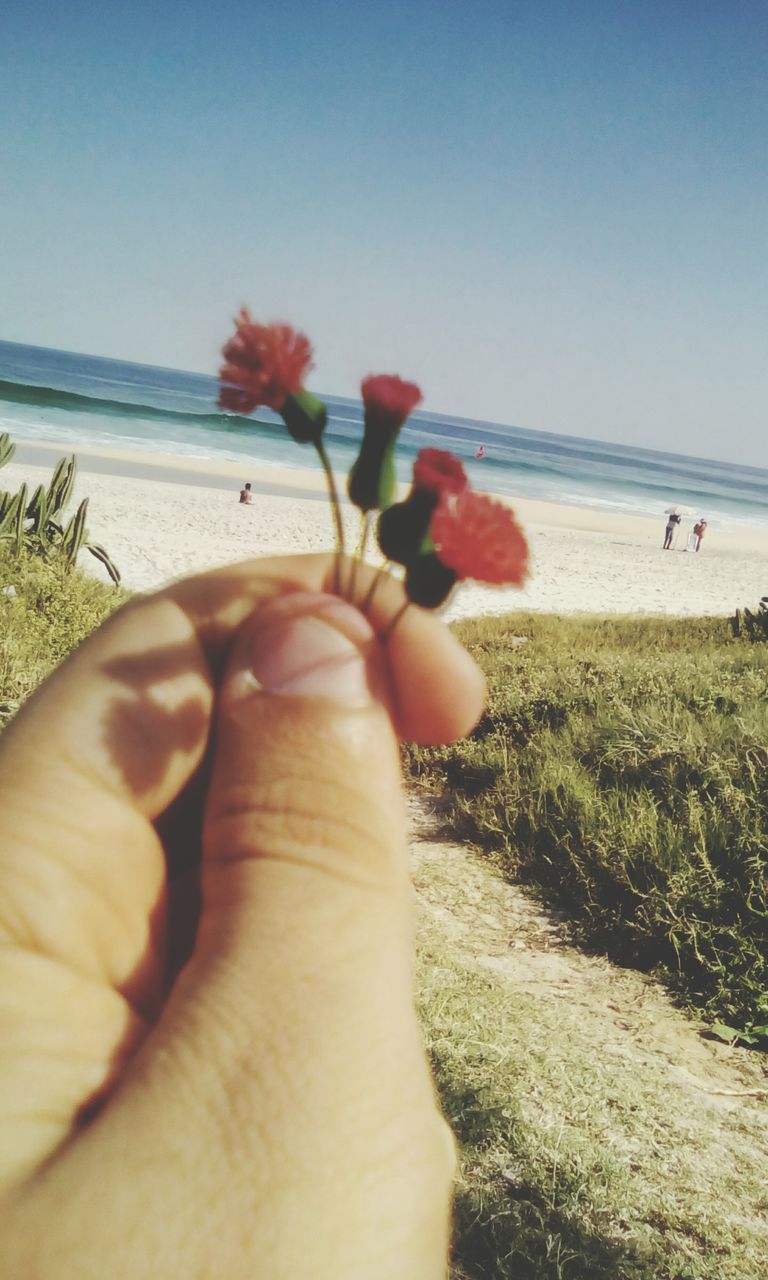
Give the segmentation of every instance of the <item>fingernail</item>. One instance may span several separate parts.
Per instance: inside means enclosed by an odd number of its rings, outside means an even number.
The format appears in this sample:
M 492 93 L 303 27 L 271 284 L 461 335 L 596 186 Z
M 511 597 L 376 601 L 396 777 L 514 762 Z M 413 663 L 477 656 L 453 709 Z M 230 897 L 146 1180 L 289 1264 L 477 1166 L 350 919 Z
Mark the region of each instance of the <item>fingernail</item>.
M 375 634 L 360 612 L 336 597 L 303 593 L 294 593 L 270 602 L 257 615 L 255 631 L 251 638 L 250 661 L 251 689 L 254 681 L 260 689 L 271 694 L 289 697 L 321 696 L 350 707 L 364 707 L 372 701 L 367 658 Z

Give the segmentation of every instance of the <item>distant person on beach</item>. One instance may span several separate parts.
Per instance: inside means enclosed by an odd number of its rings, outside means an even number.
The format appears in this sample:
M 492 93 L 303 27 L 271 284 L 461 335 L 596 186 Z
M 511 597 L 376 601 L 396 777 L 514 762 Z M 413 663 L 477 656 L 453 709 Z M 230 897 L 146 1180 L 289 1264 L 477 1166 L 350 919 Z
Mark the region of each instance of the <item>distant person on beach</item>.
M 481 444 L 476 451 L 475 456 L 477 460 L 484 458 L 485 454 L 485 447 Z
M 694 548 L 696 552 L 700 552 L 701 543 L 707 527 L 707 521 L 702 519 L 695 524 L 693 531 L 695 538 Z
M 241 504 L 252 504 L 251 482 L 246 482 L 240 492 L 239 500 Z
M 673 512 L 669 516 L 665 531 L 663 549 L 670 549 L 674 533 L 682 518 L 677 513 Z
M 176 582 L 156 593 L 136 596 L 84 642 L 22 707 L 0 737 L 0 897 L 3 925 L 0 1006 L 2 1052 L 0 1270 L 6 1277 L 130 1277 L 134 1280 L 194 1276 L 212 1280 L 430 1279 L 447 1275 L 454 1147 L 438 1107 L 413 998 L 412 898 L 399 761 L 400 740 L 444 745 L 471 731 L 483 711 L 484 678 L 443 622 L 422 609 L 406 609 L 400 583 L 382 577 L 368 617 L 332 593 L 334 556 L 305 555 L 247 562 Z M 370 590 L 375 570 L 358 565 L 359 593 Z

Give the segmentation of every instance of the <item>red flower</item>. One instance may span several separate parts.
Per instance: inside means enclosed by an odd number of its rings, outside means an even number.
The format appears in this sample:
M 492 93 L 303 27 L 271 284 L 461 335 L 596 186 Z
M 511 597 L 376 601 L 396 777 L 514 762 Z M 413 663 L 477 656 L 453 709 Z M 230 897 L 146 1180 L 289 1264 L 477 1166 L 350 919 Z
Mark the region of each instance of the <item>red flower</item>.
M 416 384 L 404 381 L 396 375 L 370 375 L 361 383 L 361 392 L 366 414 L 366 424 L 370 419 L 390 430 L 399 430 L 411 412 L 422 399 L 421 390 Z
M 235 386 L 223 386 L 220 391 L 218 402 L 220 408 L 236 413 L 244 415 L 250 414 L 260 401 L 254 398 L 252 394 Z
M 468 481 L 462 462 L 449 452 L 431 448 L 425 448 L 420 451 L 415 461 L 413 469 L 413 480 L 414 488 L 429 491 L 439 496 L 445 494 L 458 494 L 467 486 Z
M 305 375 L 312 366 L 312 348 L 306 336 L 285 324 L 260 325 L 254 322 L 245 307 L 235 319 L 236 332 L 223 349 L 225 363 L 220 370 L 222 385 L 219 400 L 220 407 L 247 414 L 259 405 L 266 405 L 279 412 L 289 395 L 294 395 L 302 388 Z
M 486 496 L 466 489 L 457 495 L 444 495 L 432 516 L 430 532 L 439 561 L 455 572 L 459 579 L 468 578 L 495 585 L 510 584 L 521 586 L 528 575 L 528 548 L 525 537 L 509 508 Z

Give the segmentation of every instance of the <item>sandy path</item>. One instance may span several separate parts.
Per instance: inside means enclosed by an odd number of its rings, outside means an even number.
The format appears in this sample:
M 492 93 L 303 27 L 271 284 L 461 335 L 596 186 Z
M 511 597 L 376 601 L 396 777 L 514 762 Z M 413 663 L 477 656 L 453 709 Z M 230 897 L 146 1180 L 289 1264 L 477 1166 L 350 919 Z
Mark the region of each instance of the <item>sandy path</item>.
M 567 927 L 520 889 L 503 881 L 481 856 L 436 835 L 422 802 L 412 801 L 412 859 L 417 908 L 418 988 L 430 1011 L 426 1025 L 427 1040 L 447 1038 L 467 1055 L 468 1089 L 480 1087 L 490 1126 L 485 1156 L 474 1118 L 472 1185 L 484 1185 L 484 1213 L 504 1215 L 506 1197 L 524 1194 L 525 1168 L 517 1166 L 514 1146 L 500 1150 L 493 1135 L 494 1114 L 512 1112 L 531 1140 L 553 1160 L 553 1179 L 563 1134 L 563 1158 L 599 1184 L 606 1160 L 626 1180 L 623 1193 L 606 1183 L 603 1204 L 605 1241 L 619 1250 L 628 1237 L 664 1253 L 669 1230 L 701 1266 L 718 1253 L 717 1277 L 757 1277 L 753 1259 L 768 1257 L 768 1077 L 765 1056 L 705 1038 L 703 1025 L 676 1009 L 660 986 L 641 974 L 586 954 L 569 942 Z M 723 1232 L 728 1237 L 727 1258 L 719 1253 Z
M 705 1035 L 705 1024 L 678 1010 L 660 985 L 637 971 L 620 968 L 601 956 L 588 955 L 571 942 L 566 922 L 537 904 L 521 887 L 506 882 L 477 855 L 463 845 L 437 838 L 425 805 L 412 798 L 411 805 L 413 871 L 419 910 L 447 933 L 458 948 L 470 954 L 511 989 L 532 993 L 544 1005 L 566 1004 L 583 1018 L 583 1035 L 609 1057 L 626 1063 L 628 1070 L 653 1071 L 664 1089 L 675 1088 L 725 1110 L 753 1108 L 752 1103 L 768 1097 L 768 1077 L 764 1055 L 732 1047 Z M 768 1160 L 768 1109 L 754 1110 L 763 1122 Z

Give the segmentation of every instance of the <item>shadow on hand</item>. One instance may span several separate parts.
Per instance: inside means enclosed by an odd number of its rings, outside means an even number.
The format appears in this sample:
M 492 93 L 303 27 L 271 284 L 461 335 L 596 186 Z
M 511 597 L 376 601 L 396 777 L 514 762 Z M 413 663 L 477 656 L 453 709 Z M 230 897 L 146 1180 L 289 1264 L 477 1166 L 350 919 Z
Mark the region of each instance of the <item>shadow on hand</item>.
M 189 636 L 177 642 L 153 643 L 149 623 L 146 648 L 105 661 L 103 672 L 120 690 L 108 710 L 103 729 L 103 743 L 110 758 L 138 806 L 151 814 L 153 793 L 169 792 L 162 782 L 192 766 L 192 771 L 170 802 L 151 819 L 164 851 L 167 870 L 166 892 L 156 906 L 151 934 L 166 937 L 166 970 L 168 987 L 192 952 L 200 910 L 199 870 L 202 856 L 202 827 L 212 759 L 212 732 L 216 692 L 239 628 L 263 600 L 275 594 L 307 589 L 308 568 L 298 557 L 294 575 L 282 568 L 254 573 L 247 564 L 180 582 L 165 593 L 191 624 Z M 187 678 L 199 678 L 214 689 L 213 709 L 204 693 L 173 699 L 173 686 Z M 314 589 L 323 589 L 334 562 L 331 557 L 313 557 Z M 151 610 L 162 597 L 148 596 L 125 606 L 136 611 Z M 108 626 L 120 619 L 117 613 Z

